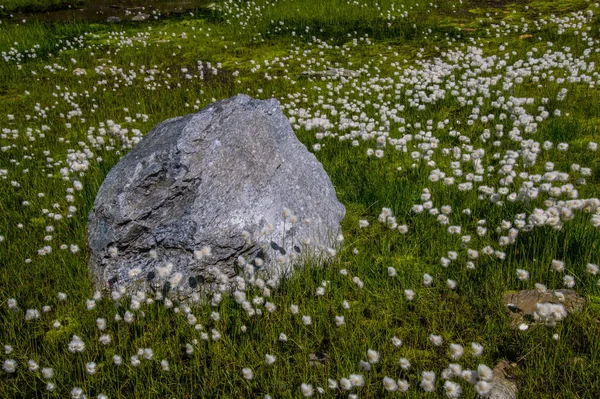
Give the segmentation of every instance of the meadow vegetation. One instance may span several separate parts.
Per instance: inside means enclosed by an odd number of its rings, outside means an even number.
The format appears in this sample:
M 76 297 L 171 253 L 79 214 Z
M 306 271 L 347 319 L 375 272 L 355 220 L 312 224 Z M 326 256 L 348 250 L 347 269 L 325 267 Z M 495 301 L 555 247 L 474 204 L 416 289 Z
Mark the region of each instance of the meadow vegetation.
M 599 41 L 600 3 L 583 0 L 482 1 L 352 0 L 227 0 L 170 18 L 157 15 L 142 23 L 93 23 L 84 20 L 54 21 L 16 14 L 39 3 L 29 0 L 5 0 L 0 25 L 0 397 L 13 398 L 360 397 L 486 397 L 490 391 L 490 368 L 507 359 L 522 398 L 600 398 L 600 152 Z M 86 222 L 97 191 L 110 168 L 156 124 L 168 118 L 193 112 L 240 92 L 256 98 L 277 97 L 297 136 L 325 167 L 347 212 L 339 245 L 323 262 L 307 260 L 290 278 L 276 281 L 247 269 L 224 290 L 182 300 L 176 289 L 166 293 L 137 289 L 119 290 L 94 286 L 87 267 Z M 566 314 L 562 308 L 537 310 L 536 318 L 514 327 L 501 298 L 505 292 L 526 289 L 545 290 L 571 288 L 586 299 L 582 311 Z M 324 71 L 327 67 L 353 69 L 359 76 L 307 76 L 306 71 Z

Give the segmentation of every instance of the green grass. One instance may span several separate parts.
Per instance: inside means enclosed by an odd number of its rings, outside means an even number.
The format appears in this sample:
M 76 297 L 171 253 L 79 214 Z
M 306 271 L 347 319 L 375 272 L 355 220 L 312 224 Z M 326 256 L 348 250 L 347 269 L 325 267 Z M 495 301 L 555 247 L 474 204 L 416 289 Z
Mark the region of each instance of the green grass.
M 597 277 L 585 271 L 588 263 L 600 264 L 600 230 L 590 225 L 590 213 L 579 212 L 559 230 L 543 226 L 519 234 L 514 244 L 499 248 L 498 240 L 509 233 L 495 231 L 502 221 L 544 207 L 547 192 L 530 201 L 506 201 L 502 207 L 480 198 L 477 190 L 463 192 L 428 178 L 435 167 L 451 175 L 452 156 L 440 151 L 465 144 L 448 132 L 454 128 L 476 148 L 485 148 L 482 164 L 495 167 L 476 184 L 499 187 L 501 160 L 508 150 L 521 151 L 521 144 L 508 137 L 514 121 L 498 119 L 503 110 L 490 104 L 499 96 L 536 98 L 535 104 L 522 107 L 536 117 L 541 104 L 550 114 L 527 139 L 554 142 L 554 148 L 540 151 L 536 164 L 523 171 L 543 175 L 546 161 L 566 173 L 582 198 L 598 197 L 600 190 L 600 158 L 586 146 L 598 140 L 598 90 L 580 82 L 533 81 L 529 75 L 511 88 L 503 89 L 503 79 L 489 92 L 468 97 L 474 104 L 462 106 L 446 84 L 467 79 L 466 68 L 453 70 L 438 83 L 447 95 L 421 110 L 409 105 L 417 89 L 406 83 L 400 94 L 393 93 L 405 67 L 419 69 L 423 62 L 477 44 L 486 56 L 496 55 L 511 65 L 537 48 L 536 56 L 568 46 L 577 58 L 588 46 L 572 28 L 560 34 L 554 21 L 536 31 L 533 21 L 596 8 L 588 1 L 478 2 L 439 2 L 438 7 L 410 0 L 386 17 L 394 2 L 351 1 L 283 0 L 270 3 L 260 0 L 252 8 L 241 2 L 228 9 L 136 24 L 109 25 L 78 22 L 53 23 L 39 20 L 23 23 L 3 20 L 0 29 L 0 83 L 0 170 L 6 170 L 0 189 L 0 344 L 12 346 L 14 352 L 0 355 L 0 363 L 12 358 L 19 364 L 15 373 L 0 372 L 0 396 L 10 398 L 68 398 L 73 387 L 81 387 L 89 399 L 104 393 L 110 398 L 301 397 L 302 382 L 325 388 L 325 397 L 363 397 L 402 396 L 384 391 L 382 378 L 406 379 L 411 385 L 406 397 L 446 397 L 440 372 L 452 362 L 475 371 L 480 363 L 493 368 L 501 359 L 512 363 L 520 398 L 595 398 L 600 396 L 600 290 Z M 302 127 L 294 131 L 307 148 L 322 143 L 318 156 L 348 212 L 341 227 L 345 238 L 335 258 L 323 266 L 310 260 L 266 297 L 278 310 L 251 317 L 228 295 L 215 307 L 205 303 L 192 306 L 202 332 L 189 325 L 182 311 L 177 313 L 157 301 L 136 310 L 134 323 L 112 321 L 130 308 L 130 299 L 112 300 L 108 291 L 92 311 L 85 308 L 95 289 L 87 268 L 86 221 L 97 191 L 109 170 L 132 144 L 107 133 L 104 145 L 93 146 L 100 127 L 110 121 L 144 134 L 164 119 L 192 112 L 240 92 L 259 98 L 277 97 L 289 118 L 300 108 L 328 115 L 335 125 L 322 140 Z M 413 126 L 388 118 L 390 138 L 416 135 L 432 119 L 432 134 L 439 139 L 434 168 L 409 156 L 419 142 L 410 141 L 408 152 L 396 151 L 387 143 L 384 158 L 366 157 L 367 148 L 376 149 L 376 142 L 358 139 L 358 146 L 334 136 L 348 134 L 339 121 L 342 104 L 334 102 L 337 117 L 322 107 L 318 100 L 348 99 L 347 117 L 366 115 L 382 126 L 379 104 L 406 106 L 397 115 Z M 514 330 L 501 300 L 507 290 L 534 289 L 534 282 L 561 289 L 566 274 L 576 277 L 575 291 L 586 298 L 586 306 L 551 328 L 531 324 L 527 331 Z M 452 206 L 451 225 L 460 225 L 463 233 L 453 236 L 428 213 L 415 214 L 410 208 L 421 202 L 422 188 L 429 188 L 434 207 Z M 323 70 L 326 65 L 365 70 L 361 76 L 343 84 L 338 80 L 299 79 L 305 69 Z M 68 180 L 61 179 L 68 153 L 88 148 L 94 154 L 85 173 L 71 172 Z M 461 234 L 473 237 L 466 247 L 480 250 L 489 245 L 505 253 L 504 261 L 481 253 L 474 270 L 466 269 L 467 249 L 461 247 Z M 351 374 L 364 374 L 365 385 L 348 391 L 327 389 L 327 379 L 347 378 Z M 409 226 L 405 235 L 376 221 L 383 207 L 391 209 L 399 224 Z M 41 372 L 26 369 L 29 359 L 54 370 L 55 391 L 49 392 Z M 422 371 L 436 371 L 436 392 L 426 394 L 419 386 Z M 481 96 L 480 115 L 496 115 L 487 125 L 465 123 Z M 197 74 L 197 61 L 222 65 L 217 76 L 204 69 L 205 80 L 184 76 Z M 129 359 L 141 348 L 153 348 L 153 358 L 134 368 Z M 368 371 L 359 371 L 369 349 L 378 350 L 381 360 Z M 85 352 L 73 354 L 66 350 L 74 334 L 85 340 Z M 450 359 L 448 344 L 463 344 L 466 353 L 459 361 Z M 503 21 L 521 27 L 497 38 L 494 27 Z M 503 138 L 479 139 L 486 127 L 494 134 L 496 124 L 504 125 Z M 37 320 L 25 321 L 26 309 L 52 308 Z M 71 203 L 65 198 L 75 178 L 84 184 Z M 600 26 L 596 16 L 584 24 L 594 39 Z M 456 377 L 465 397 L 477 397 L 474 388 Z M 552 259 L 565 260 L 565 273 L 551 272 Z M 451 250 L 459 257 L 445 269 L 439 262 Z M 589 177 L 570 171 L 573 162 L 591 169 Z M 310 365 L 311 353 L 328 354 L 323 364 Z M 5 11 L 37 4 L 5 1 Z M 482 357 L 471 356 L 472 341 L 485 347 Z M 442 335 L 444 344 L 437 348 L 428 340 L 430 334 Z M 476 222 L 485 219 L 489 233 L 479 237 Z M 85 372 L 86 362 L 96 362 L 99 371 L 92 376 Z M 97 317 L 106 318 L 108 327 L 103 333 L 95 326 Z M 517 280 L 516 268 L 530 271 L 528 281 Z M 105 347 L 97 341 L 101 334 L 110 334 L 113 342 Z M 523 38 L 521 17 L 528 23 L 532 38 Z M 558 78 L 568 76 L 560 65 L 549 67 Z M 506 75 L 506 68 L 491 69 L 482 76 Z M 264 295 L 258 287 L 249 287 L 247 298 Z M 14 313 L 7 305 L 9 297 L 16 299 L 20 310 Z M 241 369 L 251 367 L 255 379 L 244 380 Z M 405 371 L 396 362 L 404 356 L 413 366 Z M 265 353 L 278 357 L 273 366 L 265 365 Z M 569 89 L 565 101 L 555 99 L 563 86 Z M 599 54 L 592 51 L 584 61 L 599 63 Z M 422 285 L 425 272 L 435 279 L 430 287 Z M 123 366 L 112 365 L 115 353 L 125 358 Z M 314 292 L 326 280 L 325 296 L 317 297 Z M 464 174 L 476 172 L 472 164 L 461 163 Z M 79 246 L 79 252 L 58 249 L 63 244 Z M 37 251 L 50 244 L 52 253 L 41 257 Z M 337 328 L 334 316 L 344 315 L 346 324 Z M 416 292 L 413 302 L 404 298 L 406 288 Z M 523 180 L 517 175 L 510 191 L 517 191 Z M 161 371 L 160 360 L 169 360 L 170 372 Z M 157 70 L 153 80 L 139 67 Z M 212 328 L 220 331 L 220 340 L 210 340 Z M 302 325 L 302 315 L 312 316 L 312 325 Z M 560 142 L 570 143 L 566 153 L 556 148 Z M 49 211 L 66 216 L 59 220 L 48 218 Z M 394 335 L 404 341 L 400 348 L 391 343 Z M 289 313 L 291 303 L 299 306 L 299 315 Z M 362 290 L 351 279 L 357 275 L 364 283 Z M 85 68 L 86 75 L 74 76 L 74 68 Z M 448 127 L 437 131 L 437 123 L 447 119 Z M 57 292 L 68 293 L 67 301 L 58 301 Z M 370 226 L 361 230 L 358 220 L 369 220 Z M 388 277 L 388 266 L 398 271 L 394 278 Z M 448 278 L 457 282 L 454 290 L 447 288 Z M 210 318 L 213 310 L 221 316 L 217 322 Z M 278 340 L 281 332 L 288 336 L 287 343 Z M 67 218 L 69 205 L 78 209 Z M 592 75 L 597 67 L 578 73 Z M 377 75 L 393 82 L 371 80 Z M 68 117 L 75 108 L 82 114 Z M 575 183 L 584 176 L 586 185 Z M 186 344 L 195 350 L 186 354 Z

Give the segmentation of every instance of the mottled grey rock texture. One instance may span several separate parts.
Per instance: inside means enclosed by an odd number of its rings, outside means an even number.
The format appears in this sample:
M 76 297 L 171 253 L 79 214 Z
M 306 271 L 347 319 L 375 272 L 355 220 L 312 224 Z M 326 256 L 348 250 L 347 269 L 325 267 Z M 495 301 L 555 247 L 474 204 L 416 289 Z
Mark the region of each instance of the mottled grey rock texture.
M 197 113 L 164 121 L 151 130 L 136 146 L 113 167 L 100 188 L 88 221 L 89 266 L 102 285 L 128 285 L 131 281 L 129 270 L 141 268 L 140 278 L 158 286 L 157 268 L 173 262 L 173 273 L 183 273 L 182 288 L 194 288 L 205 281 L 206 271 L 214 266 L 229 277 L 237 274 L 236 259 L 241 256 L 274 278 L 289 272 L 289 261 L 304 255 L 315 255 L 334 245 L 345 213 L 345 207 L 338 202 L 334 188 L 323 167 L 297 138 L 275 99 L 256 100 L 244 95 L 234 97 L 211 105 Z M 205 246 L 211 247 L 212 254 L 201 261 L 194 258 L 194 252 Z M 287 207 L 297 219 L 296 223 L 289 215 L 285 221 L 281 213 Z M 250 232 L 250 237 L 243 238 L 243 231 Z M 156 257 L 151 256 L 151 250 L 156 250 Z
M 511 373 L 512 366 L 506 361 L 501 361 L 493 370 L 493 377 L 491 381 L 492 388 L 489 393 L 488 398 L 491 399 L 516 399 L 518 391 L 516 383 L 513 380 Z

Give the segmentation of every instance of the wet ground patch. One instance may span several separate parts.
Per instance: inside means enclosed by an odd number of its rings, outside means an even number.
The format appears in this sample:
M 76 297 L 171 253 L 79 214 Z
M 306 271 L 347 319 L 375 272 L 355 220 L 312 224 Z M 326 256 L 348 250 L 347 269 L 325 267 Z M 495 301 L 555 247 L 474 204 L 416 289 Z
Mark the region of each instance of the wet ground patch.
M 211 4 L 208 0 L 185 0 L 181 1 L 167 0 L 149 0 L 145 1 L 135 0 L 106 0 L 92 1 L 88 0 L 76 1 L 68 1 L 55 0 L 48 2 L 38 2 L 34 1 L 26 2 L 13 8 L 7 8 L 3 11 L 0 10 L 0 16 L 18 21 L 33 19 L 41 21 L 58 22 L 73 20 L 78 20 L 91 23 L 98 22 L 110 22 L 115 23 L 128 21 L 141 22 L 148 20 L 155 20 L 168 17 L 199 13 L 210 14 L 215 10 L 214 5 L 209 8 Z

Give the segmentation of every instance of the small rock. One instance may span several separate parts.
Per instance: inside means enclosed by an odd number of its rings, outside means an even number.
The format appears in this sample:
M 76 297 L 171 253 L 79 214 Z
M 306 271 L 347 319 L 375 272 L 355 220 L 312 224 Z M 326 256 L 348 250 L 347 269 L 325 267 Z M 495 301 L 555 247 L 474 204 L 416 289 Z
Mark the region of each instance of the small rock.
M 150 14 L 140 13 L 139 13 L 132 18 L 132 21 L 137 22 L 145 21 L 150 18 Z
M 542 293 L 536 290 L 525 290 L 513 292 L 508 292 L 503 295 L 503 302 L 509 311 L 509 315 L 512 319 L 511 326 L 516 328 L 527 320 L 532 321 L 537 308 L 537 303 L 547 303 L 562 304 L 568 313 L 576 312 L 582 309 L 585 302 L 585 299 L 577 294 L 575 290 L 567 289 L 559 290 L 548 290 Z
M 109 23 L 120 23 L 121 21 L 121 19 L 119 17 L 115 16 L 111 16 L 107 18 L 106 22 Z
M 509 371 L 515 366 L 506 361 L 500 361 L 493 370 L 493 376 L 491 381 L 492 387 L 488 398 L 493 399 L 517 399 L 517 386 L 512 377 Z
M 314 353 L 310 353 L 309 356 L 309 364 L 312 366 L 320 366 L 324 364 L 327 360 L 328 357 L 326 353 L 322 352 L 316 352 Z

